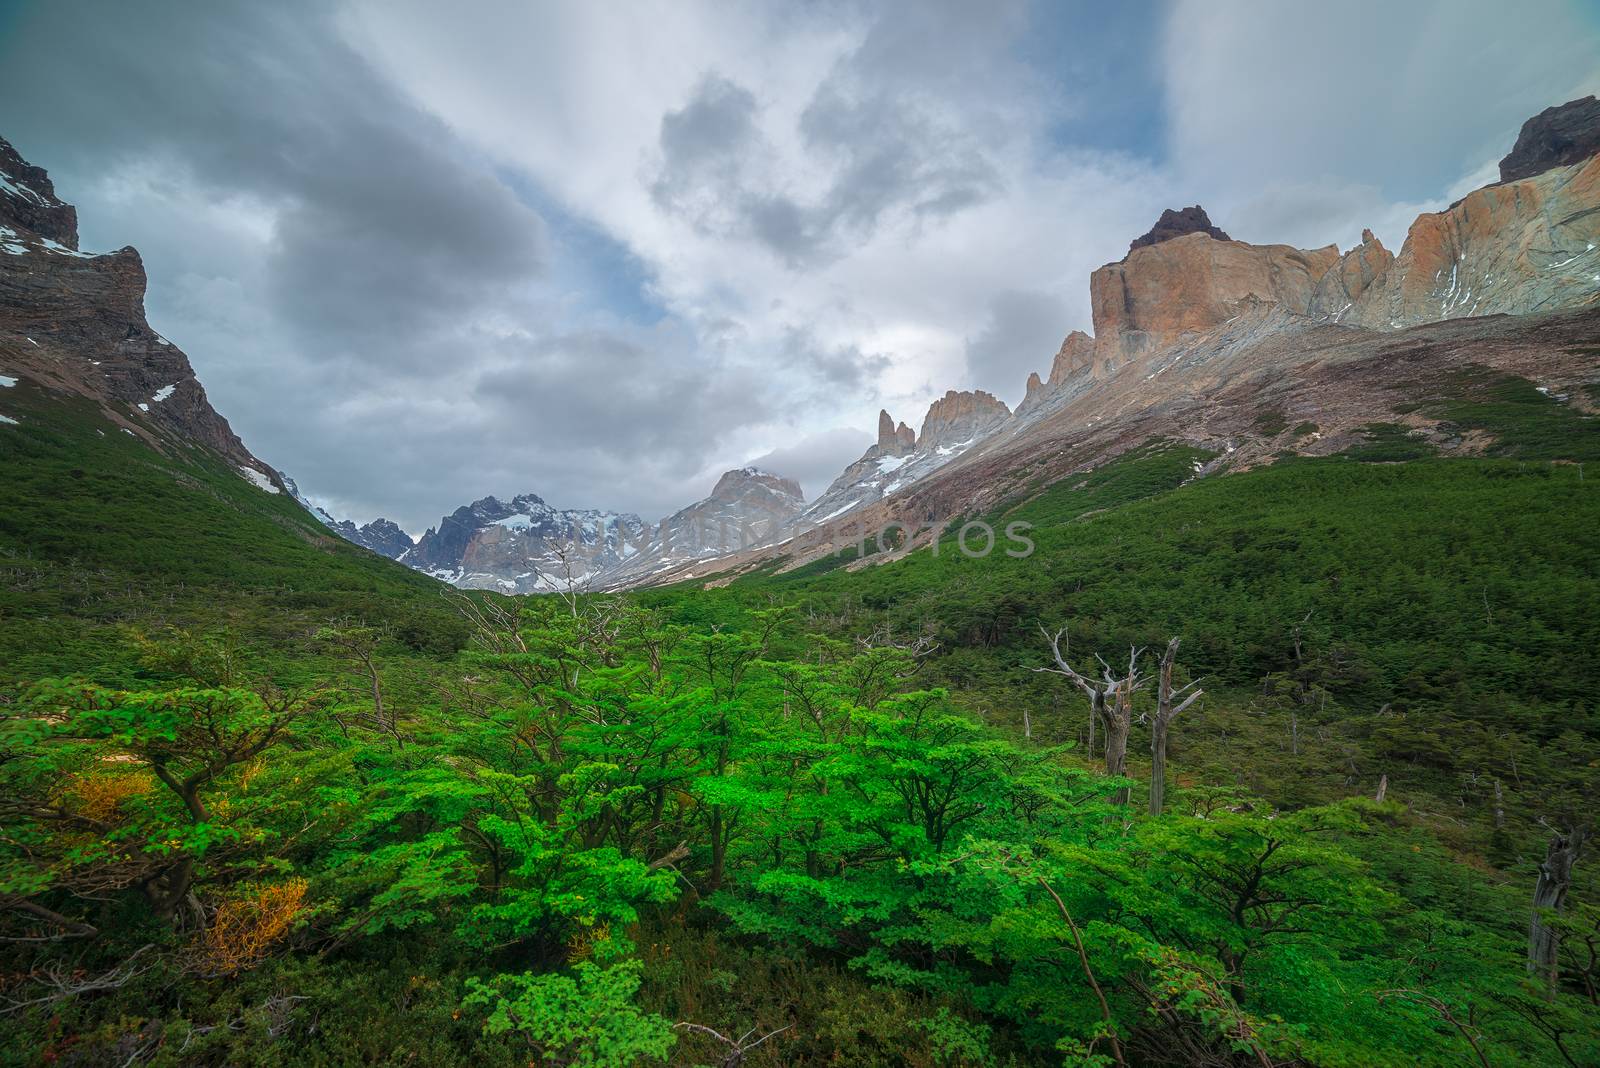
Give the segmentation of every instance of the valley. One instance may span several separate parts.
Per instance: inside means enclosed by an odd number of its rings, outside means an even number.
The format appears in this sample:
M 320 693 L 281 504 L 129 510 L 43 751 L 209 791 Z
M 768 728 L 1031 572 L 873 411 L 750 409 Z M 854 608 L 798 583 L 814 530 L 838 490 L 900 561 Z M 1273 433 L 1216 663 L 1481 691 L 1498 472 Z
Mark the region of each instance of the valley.
M 1600 117 L 1592 96 L 1530 119 L 1495 181 L 1414 222 L 1398 255 L 1370 234 L 1347 251 L 1235 242 L 1198 206 L 1170 212 L 1089 280 L 1095 332 L 1071 332 L 1015 410 L 983 389 L 946 391 L 916 428 L 882 411 L 875 442 L 812 502 L 785 472 L 732 466 L 702 499 L 661 518 L 552 503 L 523 486 L 461 506 L 415 539 L 390 520 L 341 520 L 245 444 L 210 402 L 185 351 L 146 322 L 144 262 L 133 248 L 90 255 L 44 170 L 0 148 L 0 1063 L 82 1065 L 1093 1065 L 1146 1066 L 1587 1065 L 1600 1062 L 1600 864 L 1594 855 L 1600 756 Z M 1026 530 L 1029 552 L 960 552 L 965 523 Z

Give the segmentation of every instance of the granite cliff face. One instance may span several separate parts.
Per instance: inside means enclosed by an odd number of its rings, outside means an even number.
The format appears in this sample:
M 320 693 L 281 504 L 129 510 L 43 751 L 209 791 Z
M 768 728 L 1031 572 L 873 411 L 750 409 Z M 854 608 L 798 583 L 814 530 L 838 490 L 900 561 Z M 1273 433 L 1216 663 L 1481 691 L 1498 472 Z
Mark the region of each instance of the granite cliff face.
M 93 404 L 120 429 L 165 452 L 193 443 L 209 448 L 239 469 L 241 476 L 272 494 L 283 490 L 273 469 L 255 458 L 212 407 L 184 352 L 151 329 L 144 313 L 146 277 L 139 254 L 131 246 L 100 255 L 78 250 L 76 211 L 58 199 L 44 170 L 26 163 L 9 143 L 0 139 L 0 375 L 29 381 L 47 390 L 81 396 Z
M 1384 276 L 1395 258 L 1369 230 L 1363 230 L 1361 243 L 1342 255 L 1337 263 L 1323 275 L 1312 295 L 1307 311 L 1310 317 L 1340 322 L 1373 283 Z
M 877 449 L 881 455 L 902 455 L 908 453 L 915 447 L 916 440 L 915 432 L 902 421 L 897 426 L 886 410 L 880 410 L 878 432 Z
M 940 448 L 962 448 L 1006 421 L 1012 413 L 1005 404 L 986 391 L 951 391 L 931 404 L 924 420 L 918 443 L 924 450 L 936 450 Z
M 1445 211 L 1418 216 L 1393 264 L 1363 292 L 1343 321 L 1379 330 L 1392 330 L 1439 320 L 1495 314 L 1521 314 L 1591 304 L 1600 298 L 1600 155 L 1582 162 L 1550 169 L 1536 176 L 1477 189 Z
M 1193 233 L 1133 249 L 1124 260 L 1095 270 L 1089 283 L 1098 360 L 1119 362 L 1137 354 L 1170 345 L 1185 334 L 1207 331 L 1234 317 L 1246 302 L 1276 303 L 1292 313 L 1306 314 L 1320 279 L 1341 260 L 1336 246 L 1304 251 L 1285 245 L 1260 246 L 1217 239 L 1204 233 Z

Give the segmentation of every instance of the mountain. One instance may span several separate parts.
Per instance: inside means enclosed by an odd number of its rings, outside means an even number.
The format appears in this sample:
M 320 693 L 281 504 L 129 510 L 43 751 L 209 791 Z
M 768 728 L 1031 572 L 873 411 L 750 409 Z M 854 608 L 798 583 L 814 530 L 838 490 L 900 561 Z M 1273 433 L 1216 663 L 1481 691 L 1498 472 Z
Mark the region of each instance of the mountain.
M 607 586 L 631 585 L 680 564 L 725 556 L 768 542 L 787 529 L 804 508 L 804 493 L 796 481 L 750 466 L 724 472 L 708 496 L 660 521 L 644 543 L 599 579 Z
M 897 425 L 886 411 L 880 411 L 878 441 L 829 485 L 826 491 L 791 523 L 791 533 L 798 533 L 850 513 L 914 483 L 966 451 L 972 444 L 1003 424 L 1012 415 L 1006 405 L 985 391 L 951 391 L 931 405 L 923 420 L 920 436 L 902 422 Z
M 555 509 L 531 492 L 503 502 L 491 495 L 458 509 L 428 531 L 399 560 L 403 563 L 456 586 L 519 593 L 586 587 L 634 553 L 645 537 L 645 524 L 637 515 L 586 509 Z
M 879 442 L 840 476 L 795 524 L 806 537 L 736 555 L 718 565 L 724 576 L 776 562 L 782 571 L 824 559 L 858 542 L 861 530 L 980 514 L 1091 470 L 1150 441 L 1180 442 L 1213 457 L 1196 468 L 1196 478 L 1245 469 L 1288 455 L 1328 456 L 1390 440 L 1395 451 L 1436 450 L 1452 456 L 1494 453 L 1504 429 L 1486 414 L 1506 391 L 1525 387 L 1529 402 L 1569 405 L 1581 420 L 1593 420 L 1600 359 L 1600 109 L 1587 97 L 1531 119 L 1502 165 L 1503 180 L 1473 192 L 1443 211 L 1418 216 L 1397 256 L 1368 232 L 1348 251 L 1234 242 L 1198 206 L 1165 213 L 1121 260 L 1103 265 L 1089 277 L 1094 333 L 1070 332 L 1055 356 L 1047 378 L 1031 374 L 1024 401 L 1006 418 L 992 404 L 951 393 L 934 407 L 964 413 L 959 420 L 930 419 L 941 444 L 929 448 L 930 421 L 908 450 L 882 416 Z M 878 559 L 894 559 L 929 542 L 926 532 Z
M 725 472 L 707 497 L 661 520 L 653 528 L 634 514 L 553 508 L 536 495 L 524 494 L 505 503 L 491 496 L 458 509 L 396 558 L 403 563 L 456 586 L 524 593 L 577 587 L 595 589 L 643 583 L 663 570 L 733 553 L 770 541 L 798 515 L 805 504 L 800 486 L 792 480 L 751 466 Z
M 121 431 L 164 453 L 202 445 L 227 461 L 245 479 L 267 493 L 280 493 L 284 488 L 273 469 L 253 456 L 211 405 L 184 352 L 150 328 L 142 307 L 147 281 L 139 253 L 130 247 L 99 255 L 78 249 L 76 211 L 58 199 L 45 171 L 24 161 L 9 143 L 0 138 L 0 374 L 54 394 L 78 397 L 100 413 L 114 431 Z M 0 397 L 0 414 L 16 423 L 16 413 L 7 414 Z

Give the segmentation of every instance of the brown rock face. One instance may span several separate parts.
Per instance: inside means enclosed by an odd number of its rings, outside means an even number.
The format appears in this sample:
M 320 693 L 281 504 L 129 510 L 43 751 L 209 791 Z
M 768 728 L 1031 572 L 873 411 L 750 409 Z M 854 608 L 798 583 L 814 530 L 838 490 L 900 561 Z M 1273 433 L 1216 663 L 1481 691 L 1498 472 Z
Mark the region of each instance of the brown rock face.
M 1130 242 L 1130 251 L 1193 233 L 1202 233 L 1221 241 L 1231 240 L 1225 232 L 1213 225 L 1202 206 L 1196 205 L 1178 210 L 1166 209 L 1151 230 Z
M 1308 310 L 1312 317 L 1338 322 L 1352 309 L 1355 303 L 1373 282 L 1384 274 L 1394 261 L 1394 257 L 1369 230 L 1363 230 L 1361 243 L 1342 256 L 1334 267 L 1324 274 L 1313 293 Z
M 915 447 L 916 439 L 915 432 L 902 421 L 897 425 L 886 410 L 880 410 L 877 447 L 881 454 L 898 455 L 911 451 Z
M 1117 362 L 1142 351 L 1166 346 L 1186 333 L 1209 331 L 1234 316 L 1247 301 L 1278 304 L 1291 313 L 1306 314 L 1319 280 L 1341 259 L 1335 246 L 1303 251 L 1286 245 L 1258 245 L 1218 240 L 1203 234 L 1190 234 L 1132 250 L 1124 261 L 1103 266 L 1091 275 L 1091 298 L 1098 358 Z
M 1010 408 L 986 391 L 952 391 L 931 405 L 924 421 L 919 439 L 922 450 L 968 442 L 999 425 L 1011 416 Z
M 1423 214 L 1413 223 L 1398 258 L 1362 294 L 1343 321 L 1382 330 L 1402 328 L 1433 321 L 1500 313 L 1520 314 L 1593 304 L 1600 296 L 1600 156 L 1592 156 L 1583 163 L 1548 170 L 1532 178 L 1480 188 L 1443 212 Z
M 20 160 L 10 145 L 0 140 L 0 166 L 5 172 L 0 198 L 0 373 L 25 376 L 46 386 L 90 398 L 113 420 L 155 445 L 171 438 L 206 445 L 237 466 L 248 467 L 281 490 L 276 471 L 254 458 L 210 404 L 184 353 L 150 329 L 144 314 L 145 273 L 138 253 L 132 247 L 97 256 L 77 251 L 75 210 L 56 200 L 45 172 Z
M 21 228 L 73 250 L 78 248 L 76 208 L 58 200 L 46 171 L 23 160 L 10 143 L 0 137 L 0 219 L 8 219 Z
M 1048 382 L 1051 387 L 1058 387 L 1079 374 L 1093 372 L 1095 340 L 1081 331 L 1073 330 L 1064 340 L 1053 360 Z
M 1539 175 L 1552 168 L 1577 164 L 1600 151 L 1600 101 L 1591 95 L 1546 110 L 1526 121 L 1512 150 L 1499 164 L 1501 183 L 1510 182 Z

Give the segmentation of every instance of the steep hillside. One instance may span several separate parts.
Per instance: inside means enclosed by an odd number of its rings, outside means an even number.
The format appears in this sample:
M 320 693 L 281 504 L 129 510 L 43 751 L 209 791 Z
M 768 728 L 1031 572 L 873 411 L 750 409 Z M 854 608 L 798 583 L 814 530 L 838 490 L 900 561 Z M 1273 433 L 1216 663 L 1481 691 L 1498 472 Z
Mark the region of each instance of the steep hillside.
M 148 327 L 142 306 L 146 279 L 138 253 L 130 247 L 98 256 L 77 250 L 76 211 L 59 201 L 47 176 L 0 140 L 0 467 L 0 691 L 45 674 L 82 674 L 124 682 L 138 676 L 137 634 L 170 628 L 231 628 L 241 640 L 269 649 L 303 645 L 308 634 L 336 619 L 357 619 L 387 629 L 416 652 L 451 653 L 465 638 L 459 619 L 440 599 L 438 584 L 349 544 L 295 501 L 292 484 L 250 453 L 210 404 L 183 351 Z

